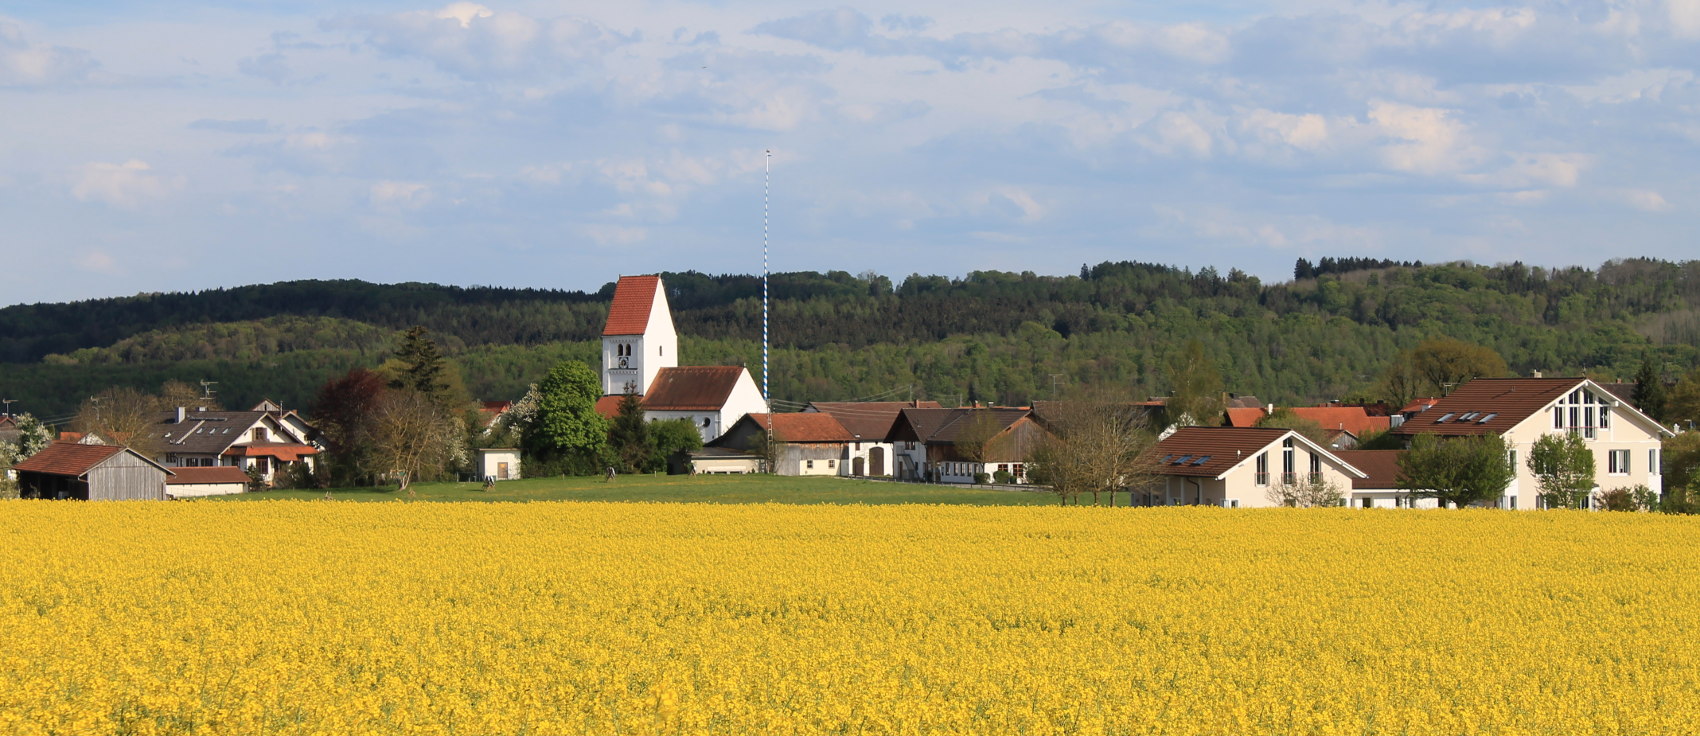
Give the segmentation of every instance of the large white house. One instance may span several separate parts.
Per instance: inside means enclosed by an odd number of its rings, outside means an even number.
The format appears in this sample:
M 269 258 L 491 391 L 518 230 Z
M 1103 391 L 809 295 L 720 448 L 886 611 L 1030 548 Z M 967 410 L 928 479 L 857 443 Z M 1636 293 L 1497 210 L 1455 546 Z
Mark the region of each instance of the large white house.
M 1160 441 L 1153 450 L 1158 484 L 1135 504 L 1148 505 L 1210 505 L 1234 508 L 1268 507 L 1281 505 L 1270 495 L 1275 486 L 1318 480 L 1334 486 L 1346 498 L 1355 481 L 1367 475 L 1331 451 L 1296 431 L 1282 428 L 1182 427 Z
M 640 395 L 646 421 L 681 419 L 691 421 L 705 443 L 716 439 L 744 414 L 768 412 L 768 404 L 747 370 L 741 366 L 678 366 L 677 336 L 661 277 L 649 276 L 622 276 L 617 283 L 603 335 L 602 384 L 604 396 L 597 404 L 598 412 L 613 417 L 625 395 Z
M 1539 509 L 1539 485 L 1528 465 L 1529 452 L 1534 442 L 1545 435 L 1566 432 L 1579 435 L 1595 455 L 1596 492 L 1644 485 L 1654 493 L 1661 493 L 1660 455 L 1661 439 L 1673 433 L 1596 382 L 1585 378 L 1497 378 L 1471 380 L 1392 431 L 1400 435 L 1432 434 L 1449 437 L 1496 434 L 1504 439 L 1516 475 L 1500 504 L 1504 508 Z

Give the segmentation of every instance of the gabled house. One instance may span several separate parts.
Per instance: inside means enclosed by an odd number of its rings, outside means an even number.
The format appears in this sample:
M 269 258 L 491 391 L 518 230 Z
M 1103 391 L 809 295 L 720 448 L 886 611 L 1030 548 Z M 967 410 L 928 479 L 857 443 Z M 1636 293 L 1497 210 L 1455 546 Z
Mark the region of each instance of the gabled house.
M 1531 446 L 1542 436 L 1557 433 L 1576 433 L 1595 454 L 1596 491 L 1644 485 L 1654 493 L 1661 493 L 1660 456 L 1661 440 L 1673 433 L 1601 385 L 1587 378 L 1493 378 L 1471 380 L 1392 431 L 1408 439 L 1424 433 L 1448 438 L 1497 433 L 1506 443 L 1509 461 L 1517 472 L 1500 505 L 1524 510 L 1539 508 L 1539 485 L 1527 463 Z
M 846 456 L 841 466 L 841 474 L 856 477 L 888 477 L 896 474 L 895 449 L 889 437 L 902 411 L 907 408 L 943 408 L 937 401 L 884 402 L 812 402 L 804 409 L 804 413 L 820 413 L 832 416 L 851 436 Z
M 15 466 L 21 493 L 27 498 L 98 500 L 166 500 L 167 482 L 173 471 L 129 448 L 107 445 L 90 445 L 62 442 L 56 442 Z
M 319 450 L 308 437 L 305 423 L 291 412 L 281 414 L 270 411 L 200 411 L 179 407 L 165 415 L 147 430 L 158 461 L 169 467 L 201 467 L 234 466 L 244 470 L 257 469 L 262 478 L 270 482 L 278 471 L 294 463 L 304 463 L 310 471 L 313 467 Z
M 762 433 L 767 433 L 774 466 L 767 472 L 785 476 L 840 475 L 853 437 L 832 415 L 821 413 L 796 413 L 768 414 L 746 414 L 711 446 L 745 451 L 759 456 L 762 450 L 760 446 Z
M 1392 429 L 1392 420 L 1387 416 L 1373 416 L 1362 406 L 1330 405 L 1332 406 L 1294 407 L 1289 409 L 1296 418 L 1314 423 L 1327 435 L 1329 447 L 1338 450 L 1351 449 L 1357 446 L 1360 439 L 1372 434 L 1384 433 Z
M 1146 505 L 1214 505 L 1232 508 L 1279 506 L 1270 493 L 1274 486 L 1318 480 L 1333 484 L 1345 497 L 1350 491 L 1353 479 L 1365 477 L 1365 473 L 1295 430 L 1276 428 L 1181 427 L 1157 443 L 1151 452 L 1159 484 L 1142 499 Z
M 899 477 L 947 483 L 975 483 L 980 477 L 995 478 L 1002 474 L 1014 483 L 1027 483 L 1026 463 L 1048 433 L 1034 418 L 1032 410 L 1025 408 L 908 408 L 902 410 L 890 436 L 897 453 Z
M 643 399 L 644 414 L 647 421 L 688 419 L 698 430 L 705 443 L 717 438 L 739 418 L 749 413 L 765 413 L 767 406 L 747 369 L 740 366 L 693 366 L 661 369 Z

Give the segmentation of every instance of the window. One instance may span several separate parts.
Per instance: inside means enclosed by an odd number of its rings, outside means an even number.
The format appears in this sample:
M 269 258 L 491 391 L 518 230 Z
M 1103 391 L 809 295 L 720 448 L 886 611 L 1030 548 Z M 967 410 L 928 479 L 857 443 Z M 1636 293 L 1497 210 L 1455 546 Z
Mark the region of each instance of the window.
M 827 466 L 830 470 L 836 468 L 836 459 L 828 459 L 827 462 Z
M 1255 484 L 1261 486 L 1265 486 L 1269 485 L 1269 469 L 1267 452 L 1259 454 L 1256 458 L 1255 463 Z
M 1659 460 L 1659 449 L 1649 449 L 1649 475 L 1657 475 L 1661 474 L 1661 468 Z
M 1313 453 L 1309 455 L 1310 460 L 1309 465 L 1310 480 L 1316 482 L 1322 480 L 1322 463 L 1320 455 Z
M 805 460 L 805 469 L 813 469 L 814 465 L 814 460 Z
M 1508 500 L 1509 505 L 1507 506 L 1511 510 L 1517 510 L 1517 496 L 1511 496 Z
M 1564 429 L 1563 413 L 1564 415 L 1563 409 L 1559 407 L 1555 407 L 1553 410 L 1553 429 Z
M 1296 468 L 1294 442 L 1289 438 L 1283 441 L 1282 460 L 1282 482 L 1289 484 L 1296 482 Z
M 1518 458 L 1516 449 L 1510 449 L 1507 454 L 1508 466 L 1514 474 L 1518 472 Z
M 1239 499 L 1225 499 L 1222 505 L 1226 508 L 1240 508 L 1240 503 Z
M 1599 427 L 1603 429 L 1610 429 L 1610 411 L 1609 407 L 1603 406 L 1599 408 Z
M 253 431 L 254 442 L 264 442 L 268 440 L 268 431 L 264 428 L 256 427 Z
M 1608 454 L 1608 473 L 1615 475 L 1627 475 L 1630 471 L 1630 450 L 1611 450 Z
M 1362 498 L 1361 501 L 1361 508 L 1373 508 L 1373 503 L 1372 499 L 1368 498 Z

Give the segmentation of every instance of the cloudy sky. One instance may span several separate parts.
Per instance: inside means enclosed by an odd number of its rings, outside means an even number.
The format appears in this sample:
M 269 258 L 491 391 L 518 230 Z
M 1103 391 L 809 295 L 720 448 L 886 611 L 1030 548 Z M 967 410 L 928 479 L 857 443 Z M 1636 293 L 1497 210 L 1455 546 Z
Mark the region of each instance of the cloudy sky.
M 620 274 L 664 270 L 759 271 L 764 150 L 772 150 L 774 269 L 960 275 L 977 268 L 1072 273 L 1083 263 L 1125 259 L 1245 270 L 1267 279 L 1285 279 L 1295 258 L 1336 255 L 1593 265 L 1620 256 L 1693 257 L 1700 226 L 1700 0 L 1512 4 L 1206 0 L 1202 2 L 776 2 L 358 2 L 243 0 L 227 3 L 11 0 L 0 11 L 0 303 L 51 301 L 313 277 L 593 289 Z

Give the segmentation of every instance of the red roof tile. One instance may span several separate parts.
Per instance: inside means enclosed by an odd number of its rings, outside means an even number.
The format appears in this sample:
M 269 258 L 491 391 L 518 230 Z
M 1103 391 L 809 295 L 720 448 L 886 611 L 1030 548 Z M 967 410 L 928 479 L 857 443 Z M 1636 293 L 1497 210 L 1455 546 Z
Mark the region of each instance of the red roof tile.
M 603 335 L 642 335 L 647 329 L 649 318 L 652 312 L 655 296 L 661 285 L 660 276 L 621 276 L 617 283 Z
M 764 430 L 770 426 L 773 439 L 780 442 L 802 443 L 819 442 L 851 442 L 855 439 L 836 418 L 826 413 L 809 412 L 773 414 L 754 413 L 746 415 L 747 420 Z
M 1280 428 L 1193 427 L 1183 427 L 1158 443 L 1151 452 L 1158 463 L 1157 473 L 1167 475 L 1217 477 L 1242 461 L 1258 453 L 1292 431 Z M 1184 458 L 1188 460 L 1183 463 L 1173 462 Z M 1171 462 L 1162 462 L 1166 456 Z M 1196 462 L 1200 458 L 1205 458 L 1202 463 Z
M 1229 421 L 1228 426 L 1233 427 L 1254 427 L 1259 420 L 1266 416 L 1266 411 L 1262 408 L 1234 408 L 1230 407 L 1225 410 Z
M 600 415 L 607 419 L 613 420 L 618 414 L 619 407 L 625 396 L 620 394 L 614 395 L 606 395 L 598 399 L 595 405 L 595 411 Z
M 311 446 L 291 443 L 251 443 L 251 444 L 232 446 L 221 454 L 226 457 L 272 457 L 282 461 L 295 462 L 305 456 L 317 454 L 317 450 Z
M 1404 455 L 1405 450 L 1340 450 L 1333 453 L 1344 461 L 1364 472 L 1369 477 L 1352 479 L 1352 488 L 1357 489 L 1399 489 L 1398 476 L 1398 459 Z
M 660 370 L 643 399 L 645 409 L 651 411 L 716 411 L 723 407 L 745 370 L 742 366 L 692 366 L 664 368 Z
M 1389 418 L 1384 416 L 1370 416 L 1361 406 L 1326 406 L 1324 407 L 1294 407 L 1289 410 L 1298 418 L 1314 422 L 1323 430 L 1343 430 L 1361 438 L 1367 434 L 1387 431 L 1391 426 Z
M 1409 414 L 1420 413 L 1434 406 L 1441 399 L 1437 398 L 1416 398 L 1400 409 L 1399 413 L 1404 414 Z
M 215 466 L 211 467 L 180 467 L 171 469 L 175 475 L 167 479 L 167 485 L 214 484 L 237 483 L 246 484 L 250 479 L 242 468 L 231 466 Z
M 85 445 L 67 442 L 54 442 L 34 455 L 14 466 L 15 471 L 74 477 L 82 475 L 106 460 L 125 451 L 123 447 L 108 445 Z

